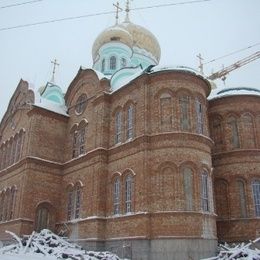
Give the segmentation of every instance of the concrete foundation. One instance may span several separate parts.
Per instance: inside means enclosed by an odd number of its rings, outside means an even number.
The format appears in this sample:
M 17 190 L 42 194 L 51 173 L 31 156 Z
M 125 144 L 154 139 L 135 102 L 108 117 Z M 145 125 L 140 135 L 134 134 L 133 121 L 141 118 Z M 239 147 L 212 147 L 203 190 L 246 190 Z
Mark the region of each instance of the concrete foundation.
M 120 257 L 124 259 L 141 260 L 198 260 L 204 258 L 210 257 L 216 255 L 217 244 L 217 240 L 211 239 L 155 239 L 153 240 L 137 239 L 135 240 L 117 240 L 102 242 L 91 242 L 87 241 L 79 243 L 80 241 L 76 242 L 78 243 L 88 250 L 96 250 L 100 251 L 104 250 L 109 251 L 116 254 Z

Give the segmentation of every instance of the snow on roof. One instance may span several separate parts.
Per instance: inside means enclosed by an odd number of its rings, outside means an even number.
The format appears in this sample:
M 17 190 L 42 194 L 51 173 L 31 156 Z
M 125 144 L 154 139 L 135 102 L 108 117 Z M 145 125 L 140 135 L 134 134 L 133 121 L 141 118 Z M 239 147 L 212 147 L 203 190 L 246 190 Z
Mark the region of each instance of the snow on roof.
M 212 90 L 210 95 L 209 95 L 208 99 L 211 100 L 227 96 L 242 95 L 249 95 L 260 96 L 260 89 L 248 87 L 217 87 L 216 89 Z
M 111 75 L 106 75 L 99 71 L 94 69 L 92 69 L 97 75 L 99 79 L 100 80 L 104 78 L 109 79 L 111 78 Z
M 111 79 L 111 84 L 113 92 L 114 92 L 131 82 L 133 80 L 140 76 L 142 73 L 143 75 L 143 69 L 139 66 L 135 68 L 123 68 L 123 69 L 119 71 L 114 74 L 113 75 Z M 129 73 L 129 75 L 120 77 L 121 75 L 120 76 L 121 72 L 123 75 L 124 71 Z M 119 77 L 116 76 L 119 75 Z
M 34 106 L 42 108 L 53 112 L 61 115 L 68 116 L 67 111 L 67 107 L 64 105 L 60 105 L 56 103 L 51 101 L 44 98 L 40 98 L 37 102 L 36 100 Z
M 159 65 L 155 66 L 149 71 L 152 73 L 156 72 L 172 70 L 181 71 L 187 71 L 192 73 L 198 76 L 200 76 L 204 78 L 205 80 L 206 78 L 206 77 L 198 71 L 195 69 L 190 67 L 179 65 L 167 65 L 165 66 Z

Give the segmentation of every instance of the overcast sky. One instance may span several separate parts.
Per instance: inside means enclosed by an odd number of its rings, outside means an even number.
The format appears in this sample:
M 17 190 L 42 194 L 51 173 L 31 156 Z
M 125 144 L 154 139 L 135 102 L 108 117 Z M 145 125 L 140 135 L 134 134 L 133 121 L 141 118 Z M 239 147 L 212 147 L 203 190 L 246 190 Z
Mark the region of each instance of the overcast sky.
M 80 66 L 92 67 L 92 60 L 91 51 L 94 40 L 102 30 L 116 22 L 114 14 L 90 17 L 11 30 L 2 30 L 3 28 L 55 19 L 110 11 L 114 11 L 112 0 L 44 0 L 29 4 L 14 7 L 2 8 L 8 5 L 29 2 L 25 0 L 0 0 L 0 120 L 7 109 L 8 103 L 16 88 L 21 78 L 33 84 L 36 89 L 45 84 L 51 77 L 52 66 L 50 61 L 56 58 L 60 64 L 57 70 L 56 82 L 65 92 L 68 86 L 75 76 Z M 157 37 L 161 47 L 162 55 L 160 65 L 182 65 L 197 68 L 198 64 L 197 54 L 201 53 L 206 62 L 238 50 L 257 44 L 256 46 L 205 66 L 205 73 L 209 74 L 222 68 L 223 64 L 227 66 L 260 50 L 260 0 L 212 0 L 199 3 L 177 5 L 153 8 L 136 11 L 131 11 L 130 16 L 131 21 L 147 28 Z M 260 88 L 260 59 L 259 59 L 231 73 L 226 80 L 226 86 L 246 86 Z M 132 8 L 151 6 L 160 4 L 188 2 L 188 0 L 135 0 L 130 2 Z M 118 0 L 123 8 L 126 1 Z M 121 12 L 121 22 L 125 16 Z

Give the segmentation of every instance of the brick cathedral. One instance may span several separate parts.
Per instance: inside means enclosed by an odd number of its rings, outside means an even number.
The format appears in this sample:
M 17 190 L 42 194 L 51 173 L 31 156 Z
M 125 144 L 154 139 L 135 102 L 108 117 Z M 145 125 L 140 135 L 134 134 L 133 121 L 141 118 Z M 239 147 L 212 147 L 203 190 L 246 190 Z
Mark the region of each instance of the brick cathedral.
M 96 39 L 92 48 L 93 67 L 88 69 L 80 68 L 64 94 L 59 86 L 52 80 L 35 92 L 27 81 L 20 80 L 0 125 L 0 239 L 4 242 L 11 238 L 4 231 L 9 230 L 21 235 L 47 228 L 76 242 L 91 250 L 109 250 L 123 257 L 134 259 L 196 259 L 215 255 L 217 241 L 244 241 L 256 238 L 260 232 L 260 90 L 252 88 L 213 88 L 210 81 L 195 70 L 185 67 L 159 67 L 161 50 L 158 41 L 150 31 L 130 21 L 127 7 L 125 21 L 105 29 Z

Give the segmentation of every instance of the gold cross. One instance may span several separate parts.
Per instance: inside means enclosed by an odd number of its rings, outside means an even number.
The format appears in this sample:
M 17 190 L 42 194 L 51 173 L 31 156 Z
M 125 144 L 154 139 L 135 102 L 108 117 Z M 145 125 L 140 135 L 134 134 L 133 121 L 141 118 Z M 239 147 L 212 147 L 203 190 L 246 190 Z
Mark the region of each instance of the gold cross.
M 55 74 L 56 70 L 56 66 L 59 66 L 61 64 L 57 63 L 57 61 L 58 60 L 54 59 L 55 60 L 50 62 L 53 63 L 53 69 L 51 81 L 52 82 L 54 83 L 55 80 L 54 79 Z
M 205 59 L 203 59 L 201 54 L 197 55 L 197 56 L 199 60 L 199 64 L 198 68 L 199 68 L 201 73 L 203 74 L 203 65 L 205 65 L 201 62 Z
M 125 21 L 127 22 L 131 21 L 129 19 L 130 5 L 130 0 L 127 0 L 126 3 L 126 7 L 125 12 L 126 10 L 126 16 Z
M 119 10 L 122 11 L 123 9 L 119 6 L 119 2 L 116 3 L 118 4 L 114 4 L 112 5 L 116 7 L 116 24 L 118 24 L 118 19 L 119 17 L 118 13 L 119 15 Z

